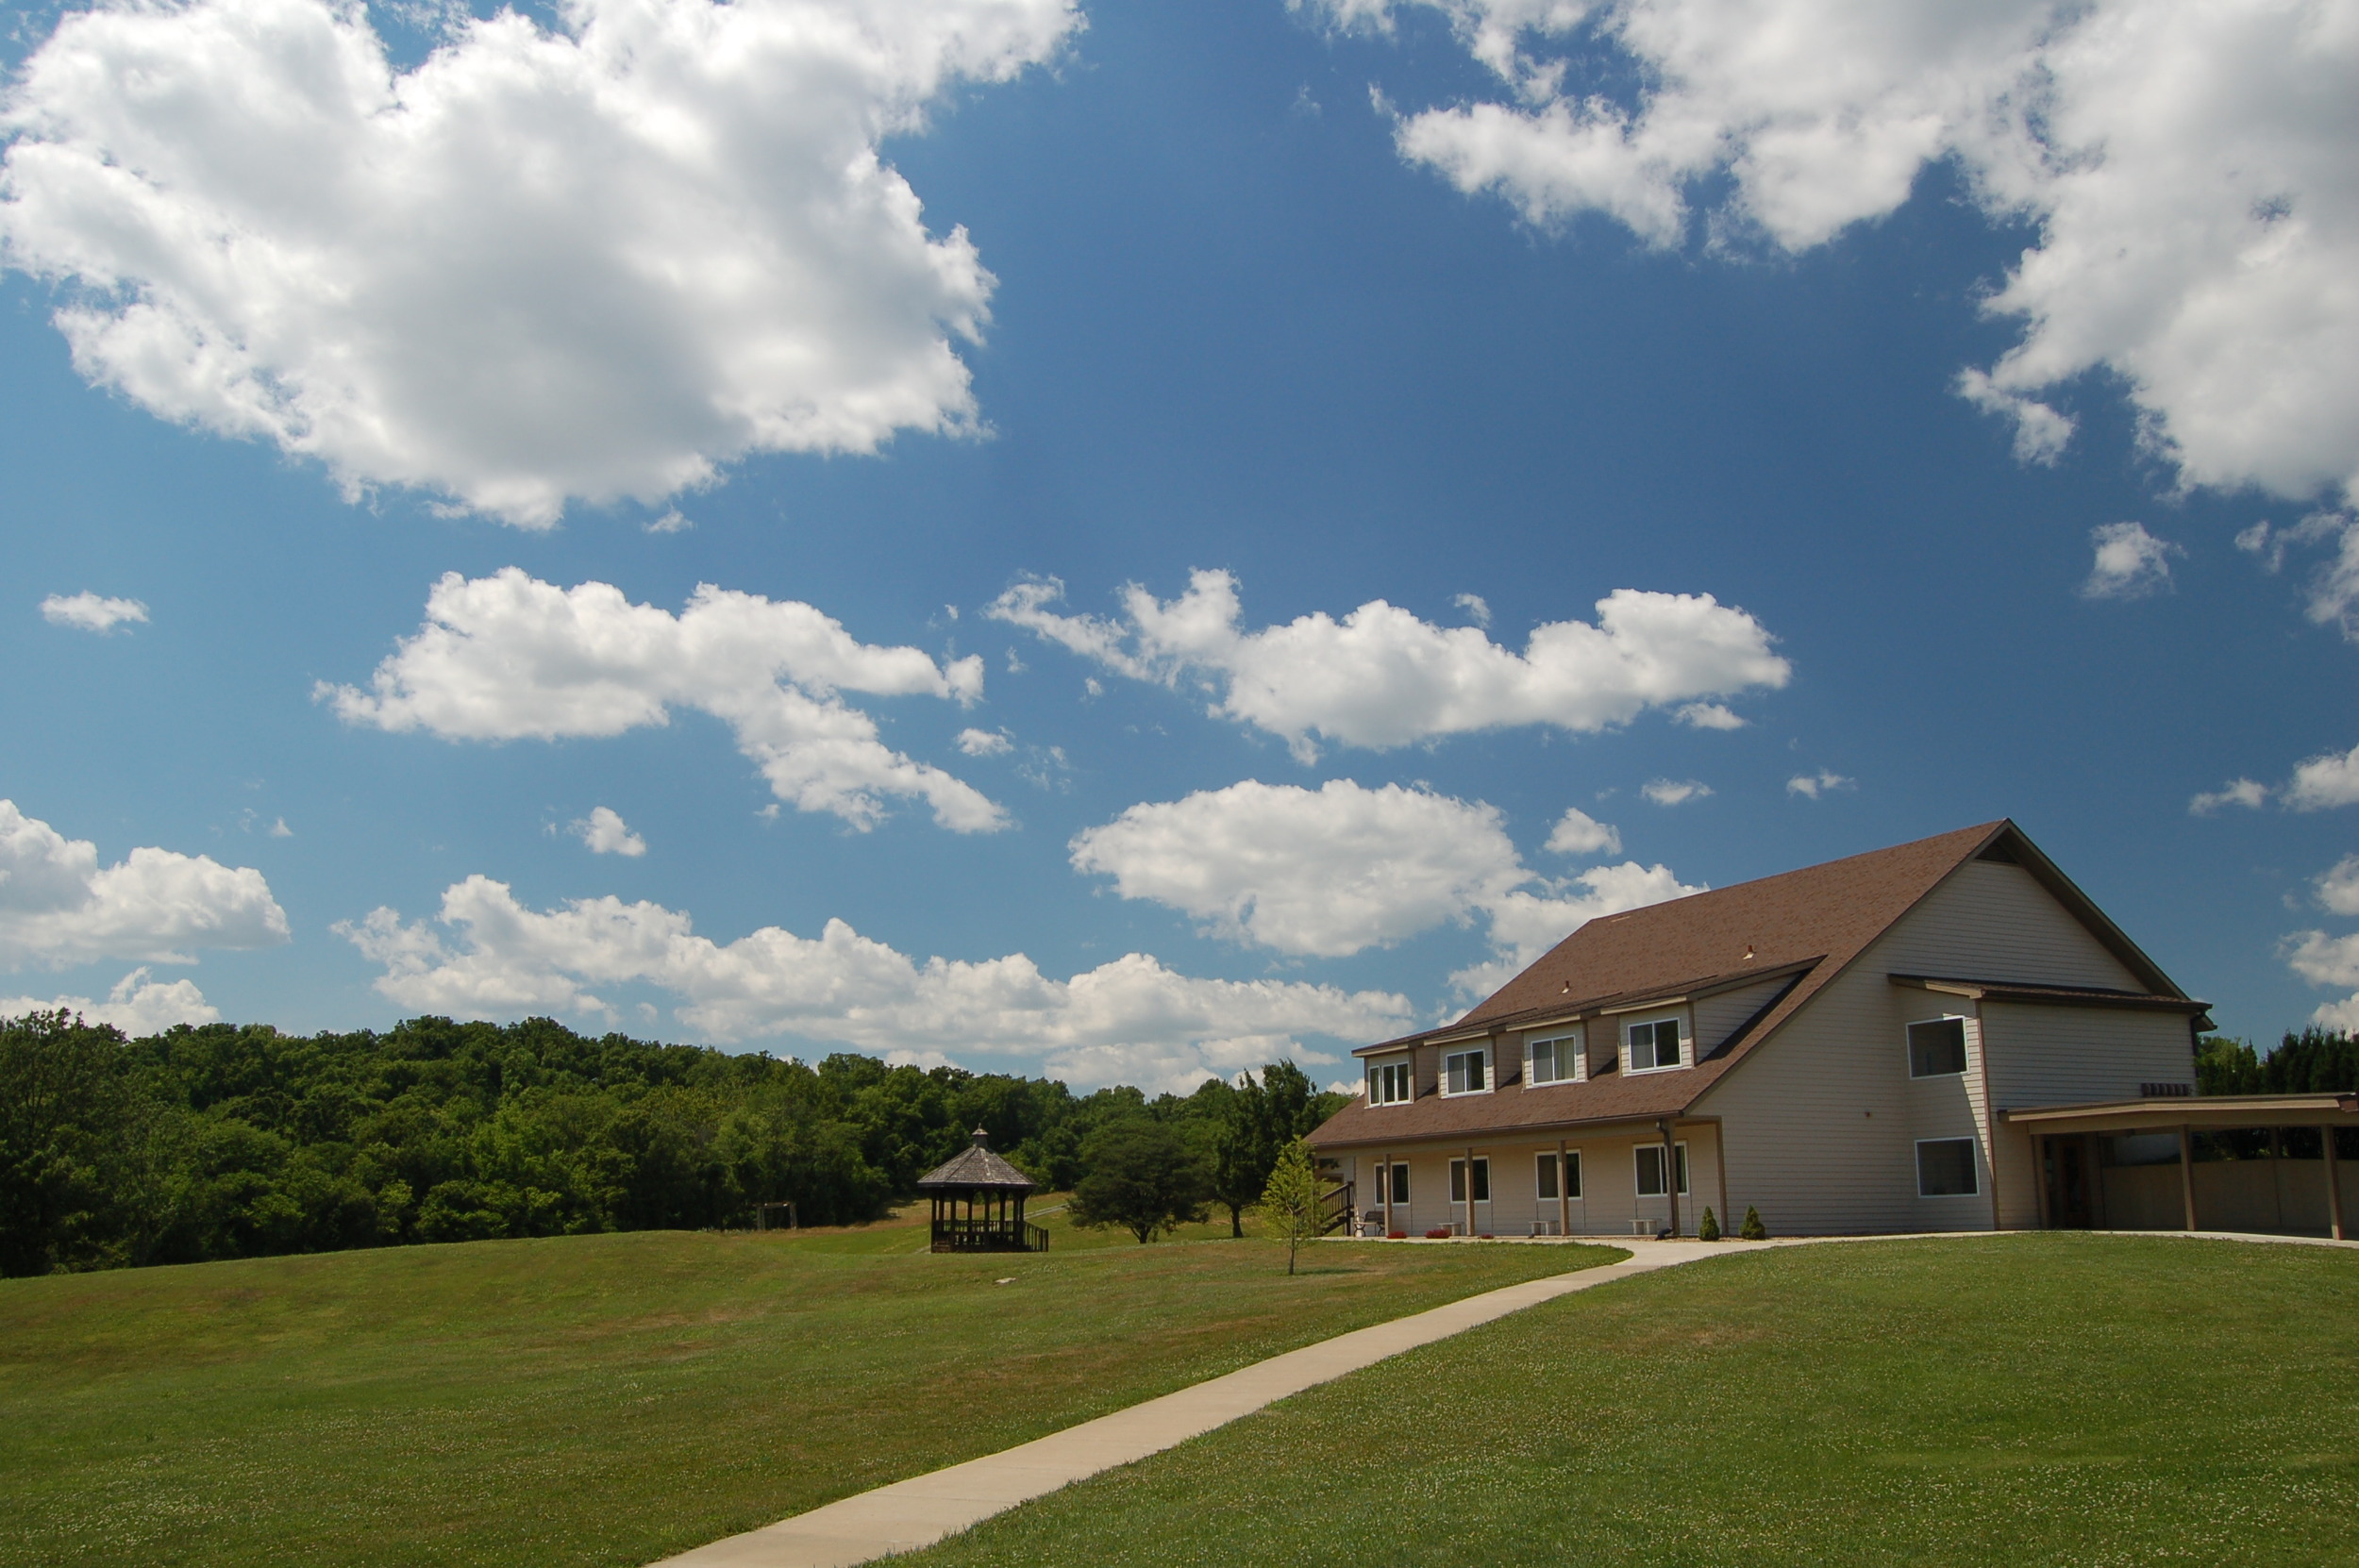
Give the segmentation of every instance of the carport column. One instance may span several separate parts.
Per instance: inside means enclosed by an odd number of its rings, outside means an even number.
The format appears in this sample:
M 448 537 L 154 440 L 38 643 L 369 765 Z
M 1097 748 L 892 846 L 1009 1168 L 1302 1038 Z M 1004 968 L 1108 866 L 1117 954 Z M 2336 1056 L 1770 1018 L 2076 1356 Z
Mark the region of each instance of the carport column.
M 2319 1127 L 2323 1144 L 2323 1166 L 2327 1187 L 2331 1237 L 2338 1242 L 2346 1239 L 2340 1194 L 2335 1144 L 2337 1128 L 2330 1124 Z
M 2182 1126 L 2179 1129 L 2180 1170 L 2183 1197 L 2183 1229 L 2190 1232 L 2197 1229 L 2197 1214 L 2192 1181 L 2191 1132 L 2187 1126 Z

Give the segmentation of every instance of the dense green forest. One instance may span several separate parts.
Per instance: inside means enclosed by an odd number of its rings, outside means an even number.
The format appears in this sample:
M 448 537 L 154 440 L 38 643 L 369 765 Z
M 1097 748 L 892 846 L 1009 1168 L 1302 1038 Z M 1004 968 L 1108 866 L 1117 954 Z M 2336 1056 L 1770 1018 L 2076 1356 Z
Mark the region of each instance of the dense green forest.
M 997 1148 L 1048 1189 L 1067 1190 L 1142 1138 L 1184 1151 L 1194 1201 L 1250 1205 L 1281 1147 L 1340 1105 L 1287 1061 L 1183 1097 L 1116 1087 L 1076 1097 L 1059 1081 L 890 1065 L 863 1055 L 834 1054 L 817 1063 L 575 1032 L 546 1018 L 502 1026 L 418 1017 L 387 1031 L 291 1036 L 265 1026 L 184 1026 L 139 1041 L 58 1012 L 0 1021 L 0 1275 L 28 1274 L 442 1241 L 746 1225 L 759 1204 L 793 1202 L 803 1225 L 876 1219 L 982 1126 Z
M 2250 1043 L 2228 1036 L 2203 1036 L 2196 1051 L 2197 1093 L 2204 1094 L 2336 1093 L 2359 1091 L 2359 1046 L 2346 1033 L 2315 1027 L 2284 1035 L 2278 1046 L 2263 1057 Z

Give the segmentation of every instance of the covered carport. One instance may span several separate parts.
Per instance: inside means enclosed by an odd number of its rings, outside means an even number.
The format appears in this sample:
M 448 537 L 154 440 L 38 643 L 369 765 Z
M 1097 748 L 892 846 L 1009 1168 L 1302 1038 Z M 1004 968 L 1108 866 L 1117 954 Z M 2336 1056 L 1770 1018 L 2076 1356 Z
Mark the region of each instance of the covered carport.
M 2042 1225 L 2050 1228 L 2199 1229 L 2346 1237 L 2346 1216 L 2359 1207 L 2359 1093 L 2277 1095 L 2182 1096 L 2004 1110 L 2002 1121 L 2032 1138 Z

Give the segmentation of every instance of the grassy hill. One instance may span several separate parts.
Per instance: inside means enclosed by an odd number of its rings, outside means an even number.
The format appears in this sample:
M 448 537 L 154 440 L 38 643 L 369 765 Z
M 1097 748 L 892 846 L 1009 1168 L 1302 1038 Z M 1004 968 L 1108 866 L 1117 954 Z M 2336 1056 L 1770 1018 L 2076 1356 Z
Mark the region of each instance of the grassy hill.
M 1214 1241 L 1142 1247 L 1105 1232 L 1075 1232 L 1051 1212 L 1056 1250 L 1037 1257 L 932 1258 L 912 1225 L 764 1236 L 657 1232 L 399 1248 L 0 1281 L 0 1564 L 634 1564 L 872 1486 L 1016 1443 L 1307 1342 L 1511 1281 L 1620 1256 L 1604 1248 L 1332 1246 L 1294 1280 L 1272 1243 Z
M 2359 1553 L 2359 1253 L 2282 1245 L 2049 1233 L 1793 1248 L 1713 1260 L 1563 1299 L 1315 1390 L 1163 1455 L 1068 1489 L 904 1561 L 913 1568 L 1203 1563 L 1283 1566 L 1565 1564 L 2347 1564 Z

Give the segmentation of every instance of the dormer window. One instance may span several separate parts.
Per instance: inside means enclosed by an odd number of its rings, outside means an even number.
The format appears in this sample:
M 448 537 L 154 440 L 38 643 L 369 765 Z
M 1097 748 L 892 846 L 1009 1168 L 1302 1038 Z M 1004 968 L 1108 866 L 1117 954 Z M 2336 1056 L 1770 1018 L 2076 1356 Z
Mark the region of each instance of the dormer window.
M 1443 1059 L 1443 1093 L 1447 1095 L 1487 1093 L 1491 1086 L 1487 1047 L 1446 1054 Z
M 1579 1030 L 1534 1037 L 1527 1041 L 1527 1085 L 1537 1086 L 1578 1080 L 1582 1077 L 1582 1038 Z
M 1627 1027 L 1629 1071 L 1635 1073 L 1679 1068 L 1688 1064 L 1684 1053 L 1684 1033 L 1680 1019 L 1675 1016 L 1630 1024 Z
M 1367 1073 L 1367 1097 L 1369 1105 L 1385 1105 L 1408 1103 L 1414 1096 L 1410 1060 L 1404 1058 L 1397 1060 L 1370 1064 Z

